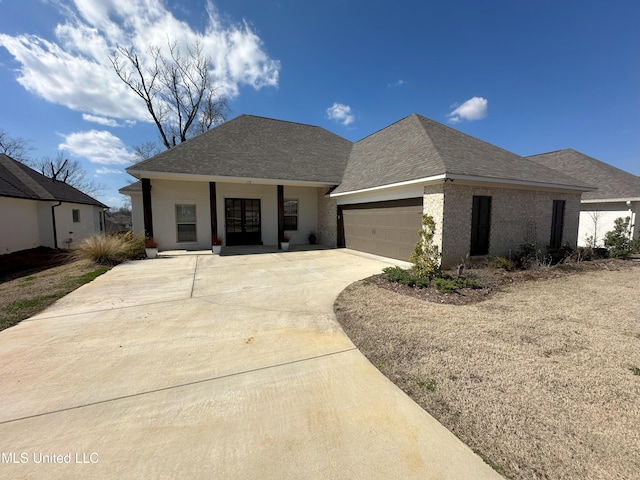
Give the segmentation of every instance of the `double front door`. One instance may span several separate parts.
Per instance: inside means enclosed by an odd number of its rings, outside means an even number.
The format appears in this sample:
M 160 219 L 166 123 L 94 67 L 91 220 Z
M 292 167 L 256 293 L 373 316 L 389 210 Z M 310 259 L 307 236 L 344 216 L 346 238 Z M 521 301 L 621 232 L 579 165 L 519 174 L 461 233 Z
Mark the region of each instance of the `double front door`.
M 255 245 L 262 244 L 261 237 L 261 216 L 260 199 L 230 198 L 225 198 L 226 244 L 230 246 L 235 245 Z

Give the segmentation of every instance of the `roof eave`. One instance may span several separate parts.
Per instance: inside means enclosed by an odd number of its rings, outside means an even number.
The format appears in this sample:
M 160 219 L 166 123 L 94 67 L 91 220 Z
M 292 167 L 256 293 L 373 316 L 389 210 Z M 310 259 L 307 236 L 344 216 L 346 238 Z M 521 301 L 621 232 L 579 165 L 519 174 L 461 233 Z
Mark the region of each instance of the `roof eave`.
M 273 185 L 303 186 L 310 187 L 322 187 L 334 185 L 338 185 L 339 182 L 329 180 L 321 181 L 286 179 L 261 178 L 257 177 L 240 177 L 215 175 L 193 174 L 146 171 L 126 169 L 128 173 L 137 178 L 145 178 L 163 180 L 193 181 L 250 184 Z
M 588 199 L 584 199 L 580 202 L 583 203 L 596 204 L 601 203 L 617 203 L 630 201 L 631 202 L 640 202 L 640 197 L 625 197 L 623 198 L 604 198 Z
M 583 192 L 597 191 L 597 188 L 578 185 L 560 184 L 537 182 L 509 179 L 453 174 L 442 174 L 433 176 L 407 181 L 384 185 L 337 193 L 333 193 L 329 196 L 335 197 L 368 192 L 418 184 L 423 183 L 427 184 L 439 181 L 453 181 L 457 180 L 467 182 L 475 182 L 508 185 L 550 189 L 561 190 L 569 190 Z

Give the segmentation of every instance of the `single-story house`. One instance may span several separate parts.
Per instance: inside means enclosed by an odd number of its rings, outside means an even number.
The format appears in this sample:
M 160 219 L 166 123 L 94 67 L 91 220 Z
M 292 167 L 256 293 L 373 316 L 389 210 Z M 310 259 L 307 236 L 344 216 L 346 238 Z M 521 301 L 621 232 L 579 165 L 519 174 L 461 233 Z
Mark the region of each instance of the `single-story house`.
M 597 190 L 584 193 L 581 200 L 581 205 L 578 240 L 578 244 L 582 246 L 591 245 L 603 246 L 605 233 L 613 229 L 615 219 L 629 217 L 632 236 L 633 240 L 639 238 L 639 227 L 637 223 L 637 215 L 640 210 L 640 177 L 614 167 L 606 163 L 571 149 L 566 149 L 557 151 L 530 156 L 530 160 L 597 187 Z
M 0 255 L 41 246 L 53 248 L 72 248 L 89 235 L 104 232 L 104 210 L 108 207 L 95 199 L 64 183 L 47 177 L 4 154 L 0 154 L 0 224 L 3 228 L 0 232 Z
M 209 249 L 213 233 L 224 238 L 225 245 L 258 244 L 277 245 L 285 234 L 293 244 L 307 243 L 308 234 L 313 232 L 324 245 L 350 248 L 407 261 L 417 241 L 423 213 L 431 214 L 436 222 L 436 243 L 441 250 L 443 267 L 456 264 L 466 257 L 505 255 L 527 242 L 544 246 L 566 243 L 576 246 L 581 193 L 592 189 L 586 184 L 415 113 L 355 143 L 351 142 L 320 127 L 248 115 L 242 115 L 126 170 L 141 181 L 120 191 L 132 197 L 134 229 L 155 237 L 161 249 Z

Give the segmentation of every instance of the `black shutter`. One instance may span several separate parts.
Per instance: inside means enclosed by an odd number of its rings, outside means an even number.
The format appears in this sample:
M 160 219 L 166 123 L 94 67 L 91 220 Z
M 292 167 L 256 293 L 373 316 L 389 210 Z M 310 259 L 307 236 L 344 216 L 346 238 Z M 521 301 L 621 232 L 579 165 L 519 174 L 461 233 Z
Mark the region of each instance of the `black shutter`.
M 489 251 L 490 228 L 491 220 L 491 196 L 473 196 L 472 221 L 470 255 L 474 256 L 479 255 L 486 255 Z
M 563 200 L 553 200 L 553 205 L 551 231 L 550 246 L 552 249 L 556 249 L 560 248 L 562 241 L 564 223 L 565 201 Z

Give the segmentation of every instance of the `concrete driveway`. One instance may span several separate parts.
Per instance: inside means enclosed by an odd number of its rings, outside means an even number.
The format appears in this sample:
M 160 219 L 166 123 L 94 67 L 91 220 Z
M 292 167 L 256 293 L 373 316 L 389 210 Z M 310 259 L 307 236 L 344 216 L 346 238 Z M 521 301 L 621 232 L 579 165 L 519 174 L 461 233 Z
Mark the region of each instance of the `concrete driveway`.
M 123 264 L 57 302 L 44 312 L 0 334 L 0 478 L 66 478 L 348 479 L 405 478 L 434 479 L 480 479 L 501 478 L 476 455 L 378 372 L 351 343 L 335 320 L 331 306 L 339 292 L 354 281 L 380 271 L 387 263 L 381 258 L 358 255 L 347 250 L 322 250 L 233 256 L 174 255 Z

